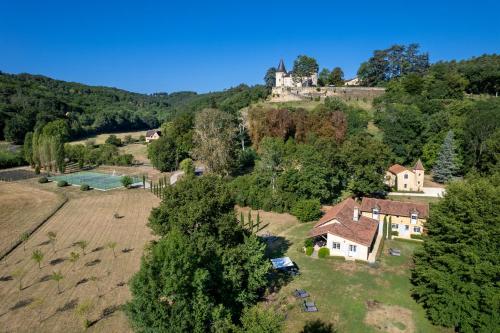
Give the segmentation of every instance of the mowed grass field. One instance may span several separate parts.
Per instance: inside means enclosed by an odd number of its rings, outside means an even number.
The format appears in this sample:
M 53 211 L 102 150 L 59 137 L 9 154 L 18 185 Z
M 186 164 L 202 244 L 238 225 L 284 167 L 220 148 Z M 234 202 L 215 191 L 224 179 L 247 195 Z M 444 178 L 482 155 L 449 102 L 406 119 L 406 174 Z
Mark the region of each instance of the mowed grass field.
M 314 223 L 300 223 L 292 216 L 288 214 L 260 212 L 261 225 L 266 227 L 259 233 L 269 231 L 278 237 L 278 244 L 272 244 L 276 256 L 288 256 L 299 266 L 301 274 L 286 285 L 276 294 L 268 296 L 267 301 L 286 309 L 285 333 L 300 332 L 308 321 L 319 320 L 325 323 L 332 323 L 341 332 L 357 333 L 374 332 L 405 333 L 425 333 L 452 332 L 443 328 L 434 326 L 425 317 L 424 309 L 414 301 L 410 294 L 412 286 L 409 280 L 413 253 L 421 244 L 399 241 L 387 240 L 378 267 L 373 269 L 364 263 L 348 262 L 342 259 L 316 259 L 306 256 L 302 251 L 303 241 Z M 304 289 L 312 296 L 308 299 L 316 302 L 319 312 L 315 313 L 304 313 L 301 309 L 301 301 L 292 296 L 295 289 Z M 387 253 L 389 247 L 400 248 L 402 253 L 402 257 L 391 257 Z M 248 209 L 242 208 L 244 215 L 246 221 Z M 252 213 L 255 222 L 257 211 Z
M 0 269 L 0 332 L 72 332 L 83 331 L 82 318 L 75 313 L 81 304 L 90 304 L 88 313 L 85 317 L 92 324 L 88 331 L 103 332 L 131 332 L 128 322 L 120 307 L 131 297 L 127 284 L 130 278 L 138 269 L 145 244 L 154 238 L 146 224 L 151 209 L 159 204 L 159 199 L 147 191 L 139 189 L 125 190 L 80 192 L 77 188 L 63 188 L 70 200 L 30 237 L 26 244 L 26 252 L 21 245 L 1 261 Z M 41 268 L 30 258 L 34 250 L 41 250 L 44 255 Z M 50 278 L 53 272 L 60 272 L 63 278 L 60 282 L 60 293 L 56 282 Z M 53 247 L 48 241 L 47 233 L 51 231 L 58 233 Z M 89 242 L 84 255 L 81 248 L 74 244 L 82 240 Z M 81 257 L 74 263 L 69 261 L 71 251 L 79 253 Z M 107 245 L 116 241 L 115 252 Z M 19 291 L 19 275 L 23 275 L 21 289 Z M 114 218 L 116 212 L 122 218 Z M 11 215 L 15 221 L 17 215 Z
M 2 254 L 13 246 L 23 233 L 33 229 L 41 223 L 61 205 L 65 199 L 61 195 L 33 187 L 24 183 L 8 182 L 0 182 L 0 254 Z

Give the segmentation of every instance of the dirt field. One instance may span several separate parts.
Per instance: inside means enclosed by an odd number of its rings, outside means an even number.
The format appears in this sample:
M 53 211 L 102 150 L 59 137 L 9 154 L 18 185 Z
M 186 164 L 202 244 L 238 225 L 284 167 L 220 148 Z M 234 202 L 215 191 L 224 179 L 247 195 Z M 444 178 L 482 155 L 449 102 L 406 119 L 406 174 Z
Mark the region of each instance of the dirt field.
M 64 199 L 63 197 L 54 193 L 35 188 L 26 184 L 1 182 L 0 183 L 0 256 L 11 247 L 20 238 L 21 234 L 32 229 L 42 222 L 56 209 L 63 203 Z
M 92 191 L 83 193 L 74 188 L 65 188 L 70 199 L 55 215 L 31 236 L 26 245 L 26 253 L 22 246 L 18 247 L 0 263 L 0 332 L 72 332 L 83 331 L 82 319 L 88 319 L 91 325 L 88 331 L 101 332 L 127 332 L 131 331 L 124 314 L 118 308 L 129 299 L 130 294 L 127 283 L 131 276 L 138 270 L 145 243 L 154 238 L 146 224 L 151 208 L 159 204 L 159 199 L 150 193 L 139 189 L 102 192 Z M 31 256 L 34 250 L 41 250 L 44 256 L 40 269 Z M 86 303 L 92 305 L 86 316 L 76 316 L 76 310 Z M 47 234 L 50 230 L 57 233 L 54 249 L 48 241 Z M 63 277 L 60 283 L 60 293 L 56 281 L 49 277 L 54 272 L 60 272 Z M 89 242 L 84 255 L 81 248 L 74 244 L 82 239 Z M 75 263 L 69 262 L 70 252 L 80 253 L 80 257 Z M 19 274 L 21 269 L 25 274 L 19 291 Z M 112 248 L 108 247 L 110 242 L 116 242 L 115 257 Z M 115 211 L 122 218 L 114 218 Z

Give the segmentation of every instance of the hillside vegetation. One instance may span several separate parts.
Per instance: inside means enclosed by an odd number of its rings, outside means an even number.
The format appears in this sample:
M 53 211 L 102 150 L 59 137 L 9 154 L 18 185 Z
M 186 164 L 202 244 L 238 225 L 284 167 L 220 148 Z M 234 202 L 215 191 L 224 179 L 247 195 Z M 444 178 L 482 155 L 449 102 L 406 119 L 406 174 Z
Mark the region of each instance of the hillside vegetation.
M 69 126 L 72 138 L 107 132 L 126 131 L 155 128 L 176 114 L 196 111 L 206 107 L 218 107 L 226 111 L 233 112 L 267 96 L 267 89 L 261 86 L 251 87 L 243 85 L 216 93 L 198 94 L 194 92 L 162 93 L 146 95 L 108 87 L 98 87 L 52 79 L 44 76 L 27 74 L 12 75 L 0 72 L 0 138 L 19 144 L 23 142 L 25 134 L 48 122 L 59 119 L 65 119 Z

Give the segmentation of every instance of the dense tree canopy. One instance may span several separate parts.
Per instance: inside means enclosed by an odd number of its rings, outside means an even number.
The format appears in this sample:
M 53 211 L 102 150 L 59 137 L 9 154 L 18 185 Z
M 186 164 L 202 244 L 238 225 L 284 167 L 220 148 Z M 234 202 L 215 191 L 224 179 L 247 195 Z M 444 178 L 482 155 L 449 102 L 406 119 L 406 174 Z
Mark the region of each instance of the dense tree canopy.
M 254 236 L 247 233 L 237 221 L 233 210 L 234 204 L 224 181 L 214 176 L 207 176 L 200 178 L 189 177 L 181 180 L 175 186 L 167 188 L 162 204 L 151 213 L 150 225 L 157 234 L 161 235 L 160 240 L 147 249 L 143 258 L 140 271 L 134 276 L 131 282 L 132 299 L 127 306 L 127 313 L 137 331 L 142 332 L 227 332 L 236 328 L 244 309 L 253 306 L 267 282 L 267 276 L 270 266 L 269 261 L 264 258 L 264 245 Z M 245 315 L 243 323 L 252 319 Z
M 488 178 L 473 178 L 466 181 L 451 184 L 447 189 L 447 193 L 442 201 L 432 207 L 429 219 L 426 224 L 428 235 L 425 240 L 422 251 L 415 254 L 415 266 L 413 270 L 412 279 L 415 286 L 414 290 L 417 300 L 423 304 L 429 317 L 435 324 L 453 328 L 461 332 L 493 332 L 500 327 L 499 307 L 500 294 L 498 279 L 500 272 L 500 216 L 499 212 L 500 202 L 500 178 L 497 174 Z
M 368 61 L 361 64 L 358 70 L 358 75 L 363 85 L 370 86 L 376 86 L 384 83 L 394 78 L 400 77 L 406 74 L 415 73 L 421 74 L 425 72 L 429 66 L 429 57 L 427 53 L 420 53 L 418 44 L 410 44 L 408 45 L 394 45 L 387 49 L 381 50 L 375 50 L 372 57 Z
M 105 87 L 96 87 L 51 79 L 46 77 L 27 74 L 12 75 L 0 72 L 0 139 L 4 138 L 18 144 L 22 143 L 27 132 L 34 131 L 35 127 L 57 119 L 65 119 L 68 123 L 71 137 L 79 137 L 97 133 L 157 128 L 161 122 L 170 120 L 180 113 L 192 113 L 208 107 L 216 107 L 228 112 L 234 113 L 241 108 L 266 97 L 269 91 L 263 86 L 250 87 L 242 85 L 220 92 L 204 94 L 197 94 L 193 92 L 182 92 L 169 94 L 159 93 L 149 95 L 134 93 L 118 89 Z

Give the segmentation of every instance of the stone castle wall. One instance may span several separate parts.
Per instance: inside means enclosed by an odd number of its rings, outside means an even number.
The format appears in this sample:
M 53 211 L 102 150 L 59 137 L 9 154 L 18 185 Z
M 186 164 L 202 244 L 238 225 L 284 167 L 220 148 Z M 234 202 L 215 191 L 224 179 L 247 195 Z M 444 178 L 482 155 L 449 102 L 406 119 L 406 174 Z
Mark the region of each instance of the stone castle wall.
M 371 87 L 300 87 L 296 88 L 286 87 L 273 87 L 271 97 L 271 102 L 283 102 L 305 100 L 321 100 L 327 97 L 335 97 L 347 100 L 353 100 L 362 99 L 371 100 L 376 97 L 380 96 L 385 92 L 385 88 Z

